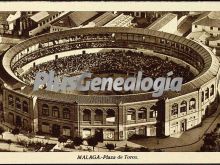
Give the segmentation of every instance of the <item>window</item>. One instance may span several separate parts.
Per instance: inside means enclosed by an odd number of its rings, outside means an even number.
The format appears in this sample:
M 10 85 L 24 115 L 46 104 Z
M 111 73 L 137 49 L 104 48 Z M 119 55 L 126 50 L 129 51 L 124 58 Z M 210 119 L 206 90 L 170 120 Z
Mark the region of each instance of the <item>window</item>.
M 127 119 L 128 121 L 132 120 L 136 120 L 136 118 L 135 109 L 128 109 L 127 112 Z
M 140 13 L 139 12 L 135 12 L 135 16 L 138 17 L 140 17 Z
M 145 119 L 146 119 L 147 113 L 147 109 L 146 108 L 142 108 L 138 110 L 138 120 Z
M 171 42 L 171 45 L 172 47 L 176 45 L 175 44 L 174 42 Z
M 42 132 L 46 133 L 50 133 L 50 127 L 48 123 L 44 122 L 42 124 Z
M 208 99 L 209 97 L 209 88 L 207 88 L 205 92 L 205 99 Z
M 210 27 L 210 30 L 213 30 L 213 27 Z
M 42 107 L 42 115 L 45 116 L 49 116 L 49 108 L 47 104 L 43 104 Z
M 210 96 L 214 95 L 214 85 L 212 83 L 211 87 Z
M 218 27 L 218 31 L 220 31 L 220 27 Z
M 150 111 L 150 118 L 156 118 L 157 116 L 157 111 Z
M 197 28 L 197 25 L 195 25 L 195 28 Z
M 29 120 L 23 119 L 23 129 L 26 130 L 27 130 L 28 126 L 28 121 Z
M 66 119 L 70 119 L 70 110 L 68 108 L 64 108 L 63 111 L 63 118 Z
M 59 118 L 59 108 L 57 106 L 53 106 L 52 109 L 52 116 L 58 118 Z
M 9 112 L 8 116 L 8 120 L 10 124 L 14 125 L 14 114 L 10 112 Z
M 183 103 L 180 104 L 180 113 L 188 111 L 187 110 L 187 102 L 185 100 L 181 102 Z
M 178 104 L 176 103 L 175 102 L 172 106 L 171 115 L 173 116 L 178 114 Z
M 195 98 L 191 98 L 193 99 L 190 99 L 189 106 L 189 110 L 197 108 L 196 107 L 196 102 Z
M 28 113 L 28 103 L 25 101 L 23 101 L 23 111 Z
M 8 97 L 8 105 L 13 106 L 14 106 L 14 102 L 13 97 L 14 96 L 10 95 Z
M 103 121 L 103 114 L 102 110 L 97 109 L 96 111 L 95 109 L 95 121 Z
M 217 46 L 220 46 L 220 43 L 217 43 Z
M 91 129 L 85 128 L 84 128 L 82 132 L 82 138 L 87 138 L 91 136 Z
M 108 109 L 107 112 L 106 118 L 106 122 L 115 122 L 115 111 L 111 109 Z
M 203 102 L 204 100 L 204 92 L 202 91 L 201 101 Z
M 15 101 L 16 108 L 17 110 L 21 110 L 21 103 L 19 98 L 16 98 Z
M 175 48 L 179 48 L 181 46 L 177 43 L 175 43 Z
M 16 126 L 20 127 L 21 125 L 22 127 L 22 121 L 20 116 L 16 116 L 15 122 Z
M 187 49 L 186 49 L 189 54 L 191 52 L 191 48 L 187 47 Z
M 83 112 L 83 121 L 91 121 L 91 111 L 87 109 L 86 108 Z
M 63 135 L 66 136 L 71 136 L 71 128 L 66 126 L 63 126 Z
M 167 39 L 166 44 L 168 44 L 169 46 L 170 42 L 169 39 L 168 41 Z
M 160 39 L 160 43 L 165 44 L 165 39 Z

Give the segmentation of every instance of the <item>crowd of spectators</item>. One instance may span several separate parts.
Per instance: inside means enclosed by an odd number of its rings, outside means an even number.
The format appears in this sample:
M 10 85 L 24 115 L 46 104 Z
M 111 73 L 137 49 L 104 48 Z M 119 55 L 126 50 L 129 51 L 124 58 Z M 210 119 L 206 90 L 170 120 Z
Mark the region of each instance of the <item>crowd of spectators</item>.
M 32 67 L 24 74 L 19 76 L 22 80 L 30 84 L 32 84 L 35 78 L 36 73 L 39 71 L 45 71 L 49 72 L 50 70 L 54 70 L 56 75 L 72 75 L 79 74 L 85 71 L 89 71 L 94 74 L 98 74 L 113 73 L 128 75 L 129 74 L 136 74 L 139 70 L 143 72 L 144 76 L 149 77 L 155 79 L 159 77 L 166 77 L 168 72 L 173 71 L 173 77 L 183 77 L 183 81 L 186 82 L 192 79 L 194 76 L 190 71 L 189 67 L 180 66 L 167 58 L 166 59 L 162 59 L 158 57 L 154 56 L 147 56 L 141 52 L 137 52 L 120 50 L 112 50 L 110 51 L 101 52 L 95 53 L 86 53 L 64 57 L 60 58 L 50 61 L 39 64 Z
M 111 42 L 105 42 L 112 39 L 112 35 L 110 34 L 104 34 L 102 35 L 80 35 L 72 37 L 67 37 L 62 39 L 50 41 L 51 42 L 41 43 L 37 44 L 38 49 L 37 50 L 26 53 L 25 54 L 21 52 L 20 55 L 21 58 L 14 63 L 13 62 L 12 69 L 12 70 L 16 70 L 15 69 L 25 65 L 26 64 L 31 62 L 32 61 L 41 57 L 47 56 L 47 55 L 70 50 L 91 47 L 97 48 L 95 47 L 107 47 L 116 46 L 118 45 Z M 83 41 L 89 41 L 92 40 L 96 40 L 100 42 L 89 43 Z M 101 42 L 104 41 L 104 43 Z

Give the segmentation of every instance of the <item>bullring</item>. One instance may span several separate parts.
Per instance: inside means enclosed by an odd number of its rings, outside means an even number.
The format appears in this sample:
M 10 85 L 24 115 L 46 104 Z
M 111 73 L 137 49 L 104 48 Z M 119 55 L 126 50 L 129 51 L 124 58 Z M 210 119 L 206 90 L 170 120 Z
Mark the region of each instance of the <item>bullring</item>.
M 9 127 L 19 127 L 25 130 L 32 131 L 41 134 L 48 134 L 54 136 L 66 135 L 67 136 L 81 136 L 85 138 L 98 132 L 102 134 L 105 140 L 126 140 L 134 134 L 149 136 L 171 136 L 188 130 L 201 124 L 203 118 L 209 109 L 209 105 L 215 100 L 218 95 L 219 79 L 219 62 L 212 52 L 206 47 L 196 42 L 172 34 L 144 29 L 130 28 L 116 28 L 101 27 L 97 28 L 83 28 L 64 31 L 41 35 L 29 39 L 9 49 L 4 55 L 2 64 L 7 74 L 1 78 L 4 83 L 3 88 L 3 104 L 5 120 Z M 54 65 L 44 64 L 43 62 L 48 61 L 57 62 L 57 66 L 59 74 L 67 74 L 69 70 L 63 70 L 59 69 L 60 64 L 58 59 L 66 57 L 60 60 L 66 64 L 71 65 L 65 60 L 70 58 L 78 64 L 82 61 L 90 61 L 96 64 L 94 60 L 100 57 L 100 64 L 103 57 L 112 60 L 111 58 L 120 59 L 115 52 L 119 52 L 128 61 L 132 61 L 135 56 L 140 57 L 140 61 L 145 58 L 152 58 L 152 60 L 160 62 L 156 57 L 161 58 L 163 63 L 169 63 L 170 66 L 182 65 L 190 76 L 183 84 L 181 91 L 167 91 L 159 98 L 153 98 L 151 92 L 123 93 L 82 93 L 54 92 L 42 90 L 33 91 L 33 70 L 45 68 L 45 65 L 49 67 Z M 120 62 L 116 65 L 113 63 L 108 67 L 100 65 L 94 67 L 97 74 L 110 74 L 116 68 L 115 74 L 122 74 L 124 69 L 129 69 L 122 75 L 133 74 L 134 67 L 127 65 L 120 65 L 124 62 Z M 84 63 L 78 67 L 82 69 L 91 68 L 90 64 Z M 74 69 L 70 75 L 78 74 L 79 70 Z M 99 68 L 103 68 L 107 72 L 101 73 Z M 148 74 L 157 75 L 156 71 Z M 122 66 L 121 70 L 115 66 Z M 179 70 L 173 72 L 179 74 Z M 140 67 L 145 67 L 144 63 Z M 153 69 L 157 70 L 156 65 Z

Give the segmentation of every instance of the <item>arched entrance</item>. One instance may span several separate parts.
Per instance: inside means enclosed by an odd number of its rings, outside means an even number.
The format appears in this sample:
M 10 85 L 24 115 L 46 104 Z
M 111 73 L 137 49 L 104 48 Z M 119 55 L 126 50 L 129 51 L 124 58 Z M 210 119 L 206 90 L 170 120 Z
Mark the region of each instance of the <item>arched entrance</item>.
M 103 129 L 97 128 L 99 129 L 95 129 L 95 136 L 99 142 L 103 142 Z
M 52 135 L 56 137 L 59 137 L 60 135 L 60 126 L 56 124 L 53 124 L 52 127 Z
M 21 117 L 20 116 L 16 116 L 16 125 L 17 127 L 21 127 L 22 125 Z

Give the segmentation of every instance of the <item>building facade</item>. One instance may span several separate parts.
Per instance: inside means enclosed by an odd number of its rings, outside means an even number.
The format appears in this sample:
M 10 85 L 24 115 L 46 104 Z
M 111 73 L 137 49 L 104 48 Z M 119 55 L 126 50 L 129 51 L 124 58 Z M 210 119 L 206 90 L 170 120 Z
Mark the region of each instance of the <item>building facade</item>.
M 98 27 L 100 28 L 87 28 L 77 29 L 42 35 L 28 40 L 11 48 L 4 56 L 3 60 L 4 68 L 14 81 L 13 83 L 2 77 L 4 82 L 3 89 L 3 105 L 5 121 L 10 128 L 19 127 L 26 130 L 56 136 L 64 135 L 73 137 L 78 136 L 85 138 L 93 135 L 97 132 L 101 132 L 105 140 L 124 140 L 128 139 L 135 134 L 147 136 L 173 136 L 198 126 L 209 109 L 210 105 L 218 95 L 219 91 L 219 64 L 218 60 L 208 48 L 196 42 L 171 34 L 144 29 L 126 28 Z M 33 92 L 32 87 L 24 81 L 20 79 L 16 69 L 31 63 L 40 58 L 50 55 L 75 49 L 83 51 L 92 48 L 104 48 L 102 47 L 126 49 L 148 50 L 181 60 L 187 63 L 191 69 L 197 70 L 197 76 L 192 80 L 183 85 L 180 92 L 167 91 L 161 98 L 153 98 L 152 93 L 148 93 L 117 95 L 82 95 L 59 93 L 42 90 Z M 15 84 L 20 84 L 20 87 L 15 88 Z M 79 44 L 80 41 L 85 44 Z M 39 43 L 43 44 L 39 47 Z
M 212 36 L 218 36 L 220 33 L 220 24 L 219 26 L 220 20 L 220 12 L 216 11 L 211 11 L 213 12 L 205 12 L 201 14 L 198 18 L 198 19 L 195 20 L 192 25 L 192 32 L 204 31 L 209 33 Z

